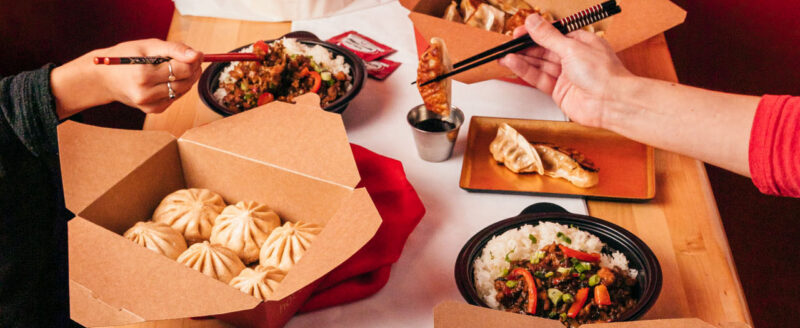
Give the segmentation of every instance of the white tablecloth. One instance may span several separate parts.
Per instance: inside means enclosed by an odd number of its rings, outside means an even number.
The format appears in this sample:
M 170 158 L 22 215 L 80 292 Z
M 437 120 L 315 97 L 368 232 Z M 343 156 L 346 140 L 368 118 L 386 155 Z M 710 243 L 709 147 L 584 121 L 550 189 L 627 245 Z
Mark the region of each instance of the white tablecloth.
M 286 327 L 429 327 L 433 325 L 432 308 L 447 299 L 463 300 L 456 287 L 453 272 L 457 254 L 470 237 L 493 222 L 516 215 L 529 204 L 545 201 L 555 203 L 574 213 L 587 214 L 586 205 L 583 199 L 480 193 L 471 193 L 458 188 L 469 118 L 474 115 L 555 120 L 566 119 L 549 97 L 531 88 L 500 81 L 489 81 L 468 85 L 453 81 L 453 103 L 464 111 L 467 120 L 461 130 L 452 159 L 441 163 L 427 163 L 418 157 L 411 132 L 405 117 L 410 108 L 423 102 L 416 88 L 409 83 L 416 79 L 417 58 L 412 24 L 407 16 L 408 11 L 396 2 L 356 12 L 315 20 L 293 22 L 293 29 L 313 32 L 323 40 L 348 30 L 354 30 L 399 50 L 387 58 L 403 64 L 385 81 L 368 80 L 364 88 L 343 115 L 350 140 L 376 152 L 399 160 L 403 163 L 407 176 L 425 205 L 427 213 L 409 239 L 399 262 L 394 265 L 387 285 L 374 296 L 357 302 L 296 316 Z

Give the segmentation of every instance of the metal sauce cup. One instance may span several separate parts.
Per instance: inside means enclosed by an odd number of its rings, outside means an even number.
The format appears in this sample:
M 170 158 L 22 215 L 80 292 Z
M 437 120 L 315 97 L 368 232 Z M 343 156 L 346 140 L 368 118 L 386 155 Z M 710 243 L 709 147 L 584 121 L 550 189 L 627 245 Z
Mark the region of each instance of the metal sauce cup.
M 464 113 L 454 105 L 451 109 L 449 116 L 443 116 L 428 110 L 423 103 L 415 107 L 410 110 L 407 115 L 407 120 L 412 129 L 418 153 L 423 160 L 431 162 L 440 162 L 449 159 L 451 155 L 461 126 L 464 121 Z M 427 131 L 417 127 L 418 123 L 433 119 L 451 123 L 454 127 L 443 131 Z

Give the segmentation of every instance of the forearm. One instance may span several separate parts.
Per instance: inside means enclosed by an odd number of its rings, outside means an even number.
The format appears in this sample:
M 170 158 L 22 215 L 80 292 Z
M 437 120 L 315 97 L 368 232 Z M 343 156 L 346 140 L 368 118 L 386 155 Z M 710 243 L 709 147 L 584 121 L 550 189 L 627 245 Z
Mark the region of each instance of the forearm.
M 93 63 L 94 52 L 91 52 L 52 70 L 50 78 L 51 82 L 51 91 L 55 99 L 57 116 L 61 119 L 64 119 L 88 108 L 108 103 L 113 101 L 106 89 L 98 69 Z
M 636 77 L 627 77 L 613 83 L 614 90 L 610 91 L 603 113 L 602 126 L 632 139 L 663 149 L 683 154 L 749 177 L 748 152 L 750 133 L 756 109 L 759 101 L 758 97 L 729 94 L 701 89 L 668 82 Z

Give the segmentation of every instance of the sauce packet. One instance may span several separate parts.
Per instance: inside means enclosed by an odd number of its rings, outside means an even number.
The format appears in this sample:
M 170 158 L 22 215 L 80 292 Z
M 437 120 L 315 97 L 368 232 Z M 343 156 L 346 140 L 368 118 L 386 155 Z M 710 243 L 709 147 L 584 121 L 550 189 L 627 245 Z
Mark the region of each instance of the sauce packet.
M 367 70 L 369 76 L 376 79 L 381 80 L 385 79 L 387 77 L 399 67 L 401 63 L 392 61 L 387 59 L 380 59 L 375 61 L 365 62 Z
M 354 31 L 348 31 L 333 37 L 326 41 L 346 48 L 354 53 L 366 62 L 369 62 L 396 52 L 396 49 L 389 47 L 359 33 Z

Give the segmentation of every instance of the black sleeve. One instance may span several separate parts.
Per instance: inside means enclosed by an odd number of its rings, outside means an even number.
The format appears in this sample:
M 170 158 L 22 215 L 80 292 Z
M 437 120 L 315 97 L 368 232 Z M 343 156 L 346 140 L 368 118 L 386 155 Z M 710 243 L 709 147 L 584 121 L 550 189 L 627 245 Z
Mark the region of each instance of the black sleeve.
M 57 126 L 58 122 L 50 86 L 50 73 L 55 65 L 47 65 L 39 69 L 0 79 L 0 327 L 63 327 L 68 325 L 69 311 L 67 245 L 67 220 L 73 216 L 64 207 L 57 146 Z
M 49 64 L 37 70 L 24 72 L 13 76 L 3 78 L 0 82 L 0 114 L 0 149 L 7 149 L 10 143 L 21 142 L 30 153 L 34 156 L 43 160 L 52 161 L 57 159 L 57 137 L 56 128 L 58 124 L 58 120 L 55 109 L 55 101 L 51 92 L 50 81 L 50 74 L 55 65 Z M 58 166 L 57 162 L 51 164 Z

